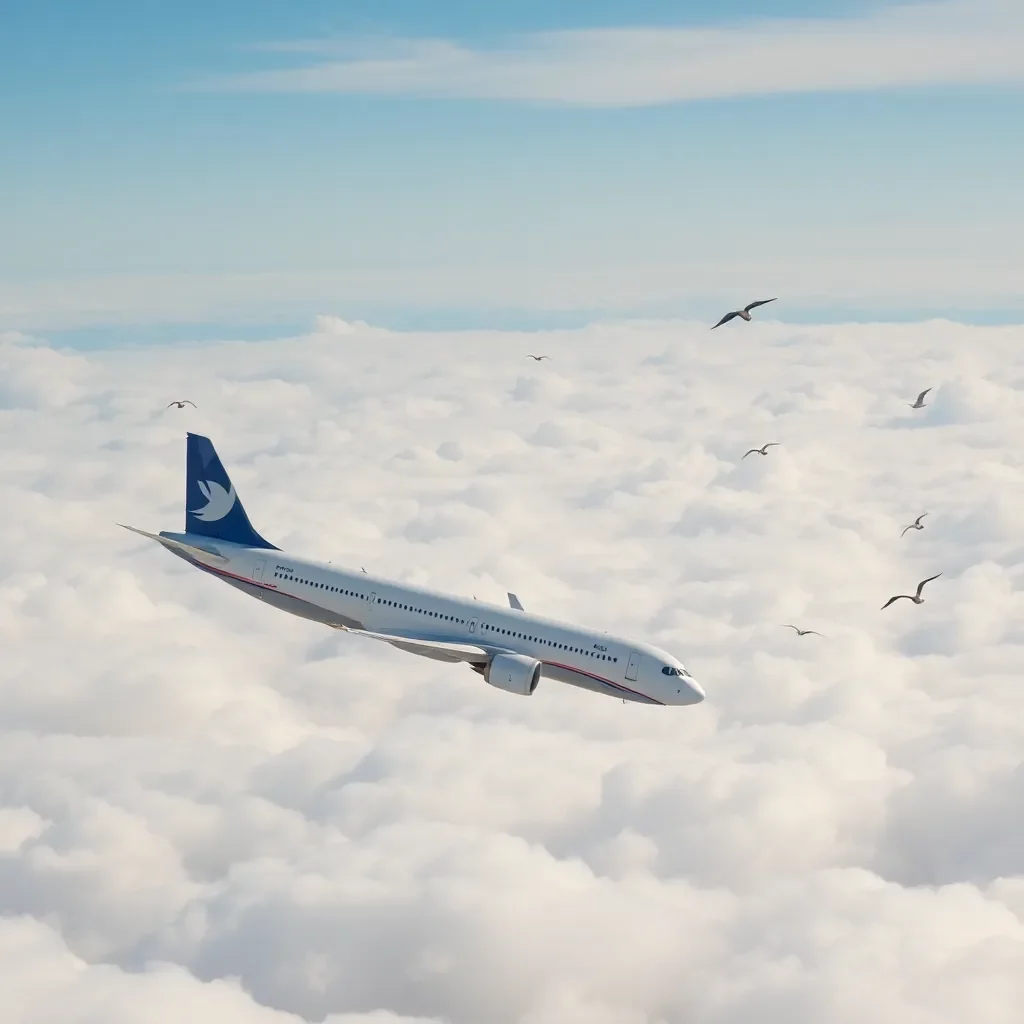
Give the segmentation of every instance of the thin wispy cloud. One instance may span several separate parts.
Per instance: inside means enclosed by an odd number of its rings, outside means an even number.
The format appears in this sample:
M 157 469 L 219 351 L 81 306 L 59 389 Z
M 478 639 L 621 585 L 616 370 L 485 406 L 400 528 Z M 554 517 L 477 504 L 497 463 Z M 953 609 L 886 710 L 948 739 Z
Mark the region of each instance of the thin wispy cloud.
M 289 67 L 210 77 L 192 83 L 195 88 L 226 91 L 340 93 L 483 99 L 604 106 L 640 106 L 716 98 L 823 91 L 869 90 L 947 84 L 1015 83 L 1024 81 L 1024 7 L 1015 0 L 953 0 L 946 2 L 903 5 L 839 19 L 757 19 L 713 27 L 630 27 L 537 33 L 491 48 L 478 48 L 448 39 L 304 41 L 273 44 L 262 49 L 306 55 L 315 62 Z

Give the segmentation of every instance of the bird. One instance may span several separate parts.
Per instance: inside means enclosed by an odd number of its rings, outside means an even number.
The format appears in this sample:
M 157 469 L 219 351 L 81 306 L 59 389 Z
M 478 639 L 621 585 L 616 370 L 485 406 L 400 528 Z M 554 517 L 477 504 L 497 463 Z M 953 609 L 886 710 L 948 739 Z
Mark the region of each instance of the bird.
M 896 601 L 902 598 L 906 598 L 917 604 L 923 603 L 923 599 L 921 595 L 923 589 L 926 584 L 942 575 L 941 571 L 940 573 L 921 581 L 917 586 L 915 595 L 902 594 L 893 596 L 882 606 L 882 611 Z
M 751 310 L 757 307 L 777 300 L 775 298 L 752 302 L 741 310 L 735 310 L 728 313 L 716 324 L 710 329 L 714 329 L 724 324 L 737 317 L 739 317 L 747 321 L 751 321 Z
M 930 513 L 926 512 L 919 516 L 914 523 L 909 525 L 904 528 L 900 536 L 904 536 L 907 531 L 912 529 L 921 530 L 924 528 L 921 520 Z
M 803 630 L 792 624 L 783 624 L 783 626 L 794 629 L 798 636 L 802 636 L 811 634 L 820 636 L 824 638 L 824 635 L 814 630 Z
M 171 408 L 169 407 L 175 406 L 180 409 L 183 409 L 186 404 L 191 405 L 196 409 L 195 403 L 190 400 L 175 400 L 170 402 L 166 408 Z
M 532 359 L 539 362 L 545 359 L 549 359 L 552 357 L 545 355 L 538 355 L 528 354 L 528 358 Z
M 909 407 L 916 409 L 925 407 L 924 398 L 933 388 L 928 388 L 921 392 L 914 403 L 908 403 Z
M 749 449 L 742 458 L 745 459 L 750 454 L 757 453 L 766 456 L 768 448 L 774 446 L 780 446 L 780 443 L 772 442 L 766 444 L 759 448 Z

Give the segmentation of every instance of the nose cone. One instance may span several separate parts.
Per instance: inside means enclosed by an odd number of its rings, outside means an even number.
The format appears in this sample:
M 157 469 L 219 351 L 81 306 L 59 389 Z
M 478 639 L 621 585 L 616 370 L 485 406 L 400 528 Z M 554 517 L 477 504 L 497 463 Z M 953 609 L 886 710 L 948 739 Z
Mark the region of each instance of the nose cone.
M 690 705 L 702 702 L 706 696 L 705 692 L 699 683 L 692 676 L 688 676 L 678 680 L 682 685 L 677 687 L 681 692 L 677 694 L 677 703 L 685 705 Z

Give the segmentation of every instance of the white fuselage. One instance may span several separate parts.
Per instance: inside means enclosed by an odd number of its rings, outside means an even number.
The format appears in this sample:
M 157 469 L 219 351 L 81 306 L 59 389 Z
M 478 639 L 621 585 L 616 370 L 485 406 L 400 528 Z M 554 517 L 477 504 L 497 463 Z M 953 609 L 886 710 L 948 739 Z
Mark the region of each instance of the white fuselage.
M 362 572 L 341 569 L 274 550 L 247 548 L 201 538 L 202 545 L 220 552 L 223 562 L 188 557 L 190 563 L 279 608 L 332 626 L 422 639 L 477 645 L 492 651 L 512 652 L 541 662 L 541 675 L 627 700 L 666 705 L 695 704 L 705 697 L 702 689 L 677 659 L 657 647 L 486 602 L 450 596 Z M 193 541 L 189 534 L 163 534 Z

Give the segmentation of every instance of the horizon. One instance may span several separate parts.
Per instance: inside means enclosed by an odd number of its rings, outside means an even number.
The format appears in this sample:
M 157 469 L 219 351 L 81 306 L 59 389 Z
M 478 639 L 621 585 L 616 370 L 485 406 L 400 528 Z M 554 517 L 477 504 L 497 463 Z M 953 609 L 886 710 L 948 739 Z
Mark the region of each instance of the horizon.
M 1024 995 L 1024 454 L 1024 93 L 1023 0 L 435 0 L 91 0 L 12 0 L 0 17 L 0 445 L 0 986 L 5 1024 L 1020 1024 Z M 273 601 L 261 557 L 206 574 L 151 541 L 183 527 L 248 542 L 268 537 L 297 557 L 504 608 L 512 593 L 531 614 L 628 640 L 599 695 L 543 672 L 548 643 L 504 661 L 480 637 L 409 626 L 420 655 L 319 621 L 307 602 Z M 620 686 L 682 699 L 680 664 L 701 684 L 702 702 L 669 708 L 609 698 Z M 667 653 L 660 670 L 633 657 L 647 644 Z
M 1024 165 L 1024 137 L 1007 126 L 1024 121 L 1024 11 L 1011 0 L 934 0 L 918 3 L 729 0 L 533 3 L 471 12 L 453 1 L 424 9 L 405 0 L 310 1 L 284 10 L 269 2 L 130 6 L 109 0 L 82 9 L 68 0 L 12 5 L 0 41 L 0 139 L 12 157 L 0 167 L 0 233 L 16 242 L 0 252 L 0 329 L 275 320 L 324 312 L 428 319 L 440 309 L 456 318 L 587 316 L 589 311 L 707 315 L 764 294 L 785 296 L 791 309 L 832 321 L 854 310 L 912 320 L 931 310 L 1024 317 L 1024 202 L 1016 169 Z

